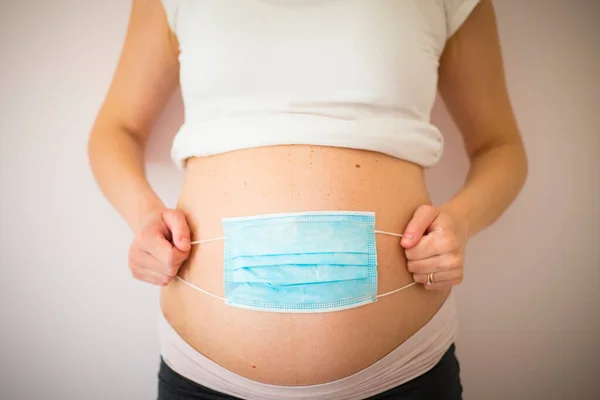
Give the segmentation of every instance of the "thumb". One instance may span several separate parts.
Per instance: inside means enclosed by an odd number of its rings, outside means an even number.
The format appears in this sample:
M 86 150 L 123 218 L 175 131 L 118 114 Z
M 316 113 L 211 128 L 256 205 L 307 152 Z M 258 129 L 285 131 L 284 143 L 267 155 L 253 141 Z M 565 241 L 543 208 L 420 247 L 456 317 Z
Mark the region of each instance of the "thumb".
M 412 218 L 408 224 L 403 234 L 401 241 L 401 246 L 405 248 L 411 248 L 417 245 L 422 237 L 426 232 L 427 230 L 432 224 L 439 214 L 439 211 L 435 208 L 429 205 L 420 205 L 415 212 Z
M 171 233 L 173 245 L 180 251 L 185 253 L 189 252 L 191 247 L 190 240 L 190 230 L 184 215 L 180 210 L 166 210 L 162 215 L 163 221 Z

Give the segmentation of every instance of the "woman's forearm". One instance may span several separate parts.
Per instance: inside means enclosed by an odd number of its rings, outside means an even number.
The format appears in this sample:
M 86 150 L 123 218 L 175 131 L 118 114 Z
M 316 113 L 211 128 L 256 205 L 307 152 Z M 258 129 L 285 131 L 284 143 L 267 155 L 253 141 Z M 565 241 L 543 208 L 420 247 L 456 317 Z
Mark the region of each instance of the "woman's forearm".
M 152 189 L 145 175 L 144 158 L 144 144 L 135 136 L 122 127 L 101 126 L 97 123 L 90 136 L 88 147 L 89 159 L 92 171 L 101 190 L 108 200 L 117 210 L 134 232 L 138 230 L 144 217 L 153 210 L 164 207 L 163 203 Z
M 464 186 L 451 200 L 444 204 L 441 208 L 460 219 L 466 230 L 467 237 L 470 238 L 496 221 L 514 200 L 523 186 L 527 175 L 527 161 L 522 142 L 514 142 L 491 147 L 475 155 L 471 160 L 471 165 Z

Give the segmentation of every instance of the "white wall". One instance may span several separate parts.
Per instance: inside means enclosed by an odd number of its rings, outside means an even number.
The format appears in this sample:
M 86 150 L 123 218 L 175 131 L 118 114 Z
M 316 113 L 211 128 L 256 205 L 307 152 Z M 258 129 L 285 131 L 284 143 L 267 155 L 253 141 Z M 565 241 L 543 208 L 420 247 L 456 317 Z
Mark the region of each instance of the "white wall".
M 126 27 L 130 2 L 116 0 L 0 1 L 0 219 L 1 223 L 0 338 L 0 399 L 82 399 L 141 400 L 155 397 L 158 350 L 155 321 L 158 305 L 157 289 L 131 280 L 125 263 L 131 233 L 99 193 L 87 166 L 86 137 L 113 73 Z M 520 198 L 494 227 L 475 237 L 468 250 L 467 280 L 458 290 L 461 326 L 458 351 L 462 366 L 466 400 L 487 399 L 592 399 L 600 366 L 600 276 L 599 113 L 600 30 L 594 25 L 600 15 L 600 2 L 592 0 L 505 0 L 496 2 L 510 91 L 530 157 L 530 179 Z M 150 174 L 153 184 L 169 204 L 174 204 L 181 178 L 168 161 L 169 138 L 182 115 L 180 101 L 175 98 L 156 129 L 163 135 L 152 142 Z M 428 173 L 432 194 L 439 203 L 460 185 L 467 165 L 458 136 L 441 105 L 433 115 L 446 132 L 447 151 L 440 165 Z

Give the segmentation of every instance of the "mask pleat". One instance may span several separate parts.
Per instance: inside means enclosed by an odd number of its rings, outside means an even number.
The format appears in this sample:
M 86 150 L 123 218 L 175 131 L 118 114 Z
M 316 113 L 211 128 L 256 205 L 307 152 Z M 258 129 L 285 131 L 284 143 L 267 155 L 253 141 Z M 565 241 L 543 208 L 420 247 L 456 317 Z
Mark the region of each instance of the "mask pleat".
M 300 285 L 292 285 L 283 287 L 264 284 L 247 283 L 236 285 L 236 296 L 239 296 L 248 302 L 269 302 L 270 299 L 278 299 L 283 295 L 286 297 L 272 303 L 291 304 L 296 304 L 303 303 L 307 306 L 312 305 L 316 306 L 321 303 L 341 302 L 351 300 L 355 298 L 357 293 L 368 293 L 370 284 L 368 279 L 356 279 L 349 281 L 338 281 Z
M 251 217 L 223 220 L 225 242 L 225 262 L 224 281 L 226 302 L 231 305 L 256 309 L 276 311 L 316 312 L 347 308 L 375 301 L 377 290 L 377 275 L 374 224 L 374 214 L 334 212 L 330 213 L 306 213 Z
M 343 265 L 304 265 L 300 266 L 294 265 L 277 265 L 279 266 L 257 267 L 236 269 L 234 272 L 234 284 L 247 283 L 251 282 L 256 283 L 265 283 L 274 286 L 279 285 L 283 286 L 288 285 L 307 283 L 305 284 L 350 280 L 368 277 L 368 268 L 365 266 Z
M 286 254 L 278 254 L 254 256 L 241 256 L 233 257 L 233 269 L 255 267 L 261 267 L 285 265 L 299 265 L 297 266 L 320 264 L 351 265 L 358 265 L 367 266 L 369 263 L 369 253 L 308 253 Z
M 348 252 L 368 253 L 368 230 L 365 223 L 333 223 L 325 224 L 308 221 L 304 222 L 282 221 L 278 223 L 272 223 L 262 226 L 235 226 L 228 230 L 228 226 L 224 226 L 225 235 L 232 245 L 231 250 L 232 256 L 249 256 L 271 254 L 280 254 Z

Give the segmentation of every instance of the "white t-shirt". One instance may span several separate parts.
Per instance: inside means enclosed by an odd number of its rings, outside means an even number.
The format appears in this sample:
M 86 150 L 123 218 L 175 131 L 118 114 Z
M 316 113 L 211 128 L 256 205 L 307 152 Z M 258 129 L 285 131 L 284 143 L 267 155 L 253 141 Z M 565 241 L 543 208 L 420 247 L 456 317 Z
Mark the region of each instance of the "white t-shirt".
M 442 155 L 443 141 L 440 131 L 430 123 L 430 115 L 437 89 L 439 58 L 447 40 L 464 22 L 479 0 L 163 0 L 170 27 L 177 36 L 180 47 L 180 82 L 185 108 L 185 120 L 174 140 L 171 153 L 173 161 L 180 166 L 191 156 L 204 156 L 253 147 L 289 144 L 305 144 L 363 149 L 383 153 L 427 167 L 434 165 Z

